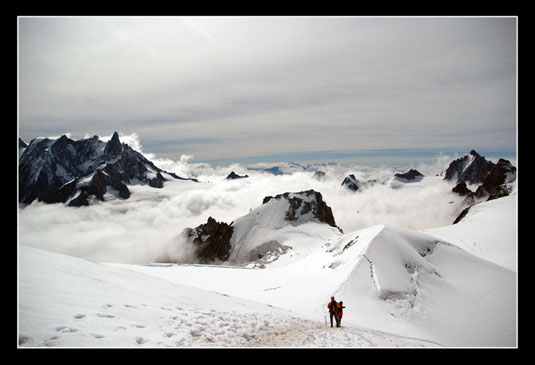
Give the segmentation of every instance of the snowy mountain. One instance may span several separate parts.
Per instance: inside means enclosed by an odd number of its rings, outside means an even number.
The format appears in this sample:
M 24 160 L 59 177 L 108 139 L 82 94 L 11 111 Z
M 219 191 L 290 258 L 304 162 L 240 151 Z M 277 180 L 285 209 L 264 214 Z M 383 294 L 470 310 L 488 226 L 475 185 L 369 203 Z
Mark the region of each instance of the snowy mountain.
M 246 175 L 238 175 L 233 171 L 228 175 L 227 175 L 226 179 L 228 180 L 232 180 L 246 178 L 250 176 Z
M 444 179 L 451 181 L 455 181 L 459 182 L 463 181 L 472 184 L 482 183 L 485 178 L 494 166 L 492 162 L 487 160 L 476 152 L 475 150 L 471 150 L 469 154 L 451 162 L 445 173 Z
M 34 139 L 24 149 L 20 155 L 19 162 L 19 202 L 29 204 L 36 199 L 47 203 L 68 202 L 71 206 L 89 205 L 88 199 L 93 196 L 100 200 L 104 200 L 104 195 L 108 190 L 120 198 L 127 199 L 131 194 L 126 184 L 138 183 L 147 184 L 152 187 L 161 188 L 166 179 L 184 179 L 160 169 L 142 155 L 126 144 L 120 142 L 118 134 L 116 131 L 108 142 L 103 142 L 96 136 L 89 138 L 75 141 L 64 135 L 56 139 L 42 138 Z M 19 142 L 19 149 L 24 145 Z
M 324 223 L 309 222 L 298 226 L 291 226 L 272 232 L 266 229 L 253 229 L 253 236 L 264 237 L 260 242 L 276 237 L 278 246 L 285 249 L 279 251 L 276 259 L 267 260 L 260 257 L 246 265 L 183 265 L 175 264 L 146 266 L 119 264 L 114 265 L 162 278 L 178 284 L 190 286 L 250 300 L 297 312 L 317 321 L 328 320 L 326 305 L 331 294 L 346 305 L 342 325 L 351 329 L 371 328 L 405 337 L 425 339 L 439 346 L 496 346 L 501 347 L 516 346 L 516 275 L 513 271 L 480 258 L 441 238 L 424 233 L 382 225 L 344 234 Z M 491 211 L 497 208 L 495 200 L 484 209 Z M 440 235 L 447 235 L 448 230 L 446 226 Z
M 451 191 L 464 197 L 464 204 L 468 206 L 458 215 L 453 224 L 460 222 L 467 213 L 473 204 L 486 200 L 491 200 L 506 196 L 512 192 L 516 178 L 516 167 L 513 166 L 510 161 L 500 158 L 496 164 L 479 155 L 476 151 L 472 150 L 469 154 L 450 163 L 449 167 L 445 172 L 445 180 L 458 182 Z M 467 183 L 472 185 L 473 192 L 468 186 Z
M 397 173 L 395 174 L 395 178 L 402 182 L 416 182 L 421 181 L 424 176 L 423 174 L 418 171 L 414 169 L 410 169 L 408 172 L 404 173 Z
M 138 159 L 148 173 L 128 178 L 133 196 L 126 200 L 117 198 L 79 210 L 40 203 L 20 207 L 19 264 L 19 346 L 26 347 L 382 347 L 514 347 L 517 343 L 517 207 L 516 170 L 504 161 L 495 164 L 479 184 L 485 185 L 486 178 L 506 186 L 508 194 L 473 205 L 457 224 L 418 231 L 390 224 L 370 224 L 361 229 L 342 229 L 337 227 L 383 207 L 396 213 L 391 203 L 416 199 L 425 203 L 412 209 L 423 217 L 429 204 L 458 214 L 450 184 L 439 176 L 421 176 L 415 171 L 394 175 L 392 170 L 383 170 L 378 176 L 359 172 L 368 183 L 356 194 L 338 185 L 349 169 L 331 170 L 316 180 L 309 171 L 278 175 L 255 170 L 248 179 L 225 179 L 230 168 L 209 176 L 213 182 L 185 183 L 168 178 L 175 176 Z M 21 161 L 34 148 L 41 151 L 33 173 L 43 180 L 64 170 L 74 186 L 97 197 L 101 189 L 120 191 L 109 185 L 114 165 L 120 177 L 128 171 L 128 162 L 120 162 L 127 147 L 117 139 L 113 142 L 87 142 L 86 154 L 80 154 L 83 145 L 64 140 L 66 158 L 60 158 L 58 140 L 49 140 L 41 145 L 35 140 L 22 150 Z M 330 328 L 326 304 L 333 295 L 346 306 L 341 328 Z M 38 249 L 45 240 L 69 247 L 69 239 L 76 243 L 72 253 L 99 263 Z M 159 174 L 168 180 L 162 188 L 153 190 L 149 180 Z M 124 256 L 149 257 L 148 261 L 120 261 Z M 108 262 L 96 253 L 118 251 Z M 364 198 L 368 209 L 341 206 L 359 203 Z M 90 164 L 68 163 L 74 155 Z M 135 256 L 145 250 L 156 253 L 146 256 Z M 89 220 L 99 223 L 97 232 L 91 227 Z M 73 228 L 65 239 L 66 226 Z
M 424 175 L 418 171 L 413 169 L 411 169 L 404 173 L 396 173 L 392 176 L 385 177 L 379 181 L 375 179 L 368 180 L 364 182 L 360 181 L 356 178 L 354 174 L 351 174 L 345 177 L 341 185 L 346 188 L 353 191 L 359 191 L 359 189 L 366 188 L 374 185 L 377 183 L 379 183 L 394 189 L 398 189 L 408 184 L 419 182 L 424 178 Z
M 357 180 L 354 174 L 351 174 L 346 177 L 343 180 L 341 185 L 350 190 L 354 191 L 358 191 L 364 185 L 359 181 Z
M 261 206 L 249 214 L 234 221 L 229 260 L 220 266 L 171 264 L 160 266 L 113 265 L 152 275 L 177 283 L 272 305 L 276 307 L 299 312 L 316 320 L 327 317 L 325 305 L 331 294 L 346 304 L 343 323 L 352 328 L 368 328 L 423 339 L 445 346 L 514 346 L 516 342 L 516 275 L 514 271 L 473 255 L 450 241 L 458 227 L 443 227 L 437 235 L 380 225 L 344 234 L 327 223 L 311 220 L 291 224 L 287 219 L 289 203 L 288 199 L 281 199 L 277 204 Z M 475 224 L 469 221 L 464 223 L 464 231 L 481 230 L 481 224 L 492 224 L 496 213 L 504 209 L 499 198 L 480 207 L 485 212 Z M 514 253 L 514 232 L 505 230 L 505 234 L 510 235 L 507 245 Z M 503 214 L 509 214 L 514 207 L 509 204 Z M 489 236 L 478 241 L 484 247 Z M 505 221 L 508 227 L 514 226 L 514 221 Z
M 267 260 L 275 260 L 281 252 L 286 252 L 285 247 L 280 245 L 277 241 L 284 240 L 287 235 L 296 230 L 300 233 L 299 226 L 305 224 L 328 225 L 328 230 L 333 229 L 341 231 L 336 225 L 331 208 L 324 202 L 321 194 L 312 190 L 301 192 L 280 194 L 274 197 L 270 196 L 265 197 L 261 206 L 251 211 L 248 215 L 238 218 L 229 224 L 218 222 L 210 216 L 207 223 L 185 232 L 191 242 L 198 247 L 197 256 L 201 262 L 222 261 L 228 261 L 234 264 L 248 263 L 256 259 L 262 258 L 263 263 Z

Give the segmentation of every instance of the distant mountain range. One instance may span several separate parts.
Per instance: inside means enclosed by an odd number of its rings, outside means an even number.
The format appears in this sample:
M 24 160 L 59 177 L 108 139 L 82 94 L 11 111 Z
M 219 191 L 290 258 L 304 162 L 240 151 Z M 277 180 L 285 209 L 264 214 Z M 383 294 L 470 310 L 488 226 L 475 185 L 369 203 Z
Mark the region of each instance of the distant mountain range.
M 87 139 L 73 140 L 64 135 L 57 139 L 41 138 L 34 139 L 28 144 L 19 139 L 19 202 L 28 204 L 36 199 L 46 203 L 67 203 L 71 206 L 88 205 L 90 195 L 102 201 L 106 192 L 111 193 L 122 199 L 129 199 L 130 193 L 127 184 L 137 183 L 146 184 L 155 188 L 161 188 L 166 180 L 171 179 L 190 180 L 197 181 L 190 178 L 183 178 L 159 168 L 141 154 L 119 140 L 119 136 L 116 131 L 108 142 L 103 142 L 96 136 Z
M 458 184 L 451 190 L 466 197 L 470 200 L 485 198 L 491 200 L 503 196 L 509 195 L 511 188 L 508 184 L 516 179 L 516 167 L 513 166 L 510 161 L 500 158 L 496 164 L 486 159 L 473 150 L 469 154 L 451 162 L 445 173 L 444 179 Z M 474 185 L 479 185 L 474 192 L 469 189 L 467 184 Z
M 77 140 L 73 140 L 64 135 L 57 139 L 41 138 L 34 139 L 27 144 L 19 138 L 19 203 L 29 204 L 36 199 L 46 203 L 65 203 L 71 206 L 88 205 L 92 197 L 104 201 L 104 193 L 110 193 L 121 199 L 129 199 L 130 193 L 127 184 L 145 184 L 155 188 L 162 188 L 166 180 L 173 179 L 197 181 L 193 178 L 185 178 L 159 168 L 152 162 L 120 140 L 116 131 L 108 142 L 101 141 L 98 136 Z M 510 194 L 509 183 L 516 178 L 516 168 L 507 160 L 501 159 L 496 163 L 487 160 L 472 149 L 469 154 L 453 161 L 443 173 L 445 180 L 457 183 L 452 191 L 466 197 L 468 204 L 486 197 L 492 199 Z M 286 172 L 315 170 L 314 179 L 326 179 L 326 174 L 315 166 L 307 166 L 291 162 L 285 165 L 250 169 L 279 175 Z M 402 186 L 406 183 L 418 182 L 425 176 L 418 171 L 411 168 L 407 173 L 397 173 L 391 178 L 381 182 L 395 188 Z M 361 183 L 353 174 L 349 174 L 343 181 L 341 185 L 348 189 L 355 191 L 377 183 L 376 179 Z M 227 177 L 228 180 L 247 178 L 248 174 L 241 176 L 232 171 Z

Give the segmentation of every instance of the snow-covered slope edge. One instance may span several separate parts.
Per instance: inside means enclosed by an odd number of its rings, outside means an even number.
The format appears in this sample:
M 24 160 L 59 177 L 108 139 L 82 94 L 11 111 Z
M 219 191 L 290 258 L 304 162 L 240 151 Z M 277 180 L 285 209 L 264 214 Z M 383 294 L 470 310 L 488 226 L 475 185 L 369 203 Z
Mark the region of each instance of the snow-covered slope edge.
M 471 206 L 466 216 L 459 223 L 452 225 L 423 231 L 452 243 L 477 256 L 517 272 L 517 204 L 518 196 L 517 191 L 515 187 L 510 195 L 496 199 L 479 203 Z
M 173 282 L 194 286 L 264 303 L 298 312 L 311 318 L 327 320 L 326 303 L 332 294 L 347 306 L 342 324 L 370 328 L 405 336 L 422 338 L 448 346 L 471 347 L 507 347 L 516 345 L 516 274 L 512 271 L 479 258 L 452 244 L 427 234 L 389 226 L 380 225 L 342 235 L 332 231 L 328 237 L 315 223 L 311 222 L 294 228 L 285 236 L 279 233 L 280 244 L 293 247 L 263 269 L 250 269 L 227 266 L 179 265 L 160 266 L 116 265 L 163 278 Z
M 445 346 L 478 347 L 501 347 L 516 346 L 516 276 L 514 272 L 474 256 L 458 247 L 429 235 L 403 229 L 385 226 L 372 240 L 362 255 L 365 260 L 360 260 L 353 270 L 341 284 L 336 294 L 346 302 L 351 303 L 354 310 L 345 310 L 346 321 L 380 329 L 387 328 L 394 333 L 409 334 L 439 342 Z
M 212 292 L 175 284 L 153 277 L 68 256 L 19 245 L 18 326 L 18 345 L 22 347 L 252 347 L 369 347 L 438 346 L 426 341 L 392 335 L 382 332 L 349 327 L 336 331 L 326 328 L 322 322 L 308 320 L 297 314 L 265 305 Z

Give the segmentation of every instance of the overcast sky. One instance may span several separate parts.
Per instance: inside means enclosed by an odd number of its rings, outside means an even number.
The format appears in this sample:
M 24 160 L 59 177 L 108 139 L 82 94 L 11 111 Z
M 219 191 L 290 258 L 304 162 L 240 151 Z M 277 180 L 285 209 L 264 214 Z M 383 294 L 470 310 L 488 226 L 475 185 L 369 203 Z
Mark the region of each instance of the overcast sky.
M 192 155 L 198 160 L 237 159 L 254 156 L 334 156 L 372 151 L 464 151 L 475 150 L 513 153 L 516 149 L 516 18 L 479 18 L 277 17 L 123 17 L 45 18 L 21 17 L 18 24 L 19 136 L 27 142 L 37 136 L 55 136 L 68 133 L 75 139 L 88 135 L 137 134 L 145 152 L 176 159 L 182 154 Z

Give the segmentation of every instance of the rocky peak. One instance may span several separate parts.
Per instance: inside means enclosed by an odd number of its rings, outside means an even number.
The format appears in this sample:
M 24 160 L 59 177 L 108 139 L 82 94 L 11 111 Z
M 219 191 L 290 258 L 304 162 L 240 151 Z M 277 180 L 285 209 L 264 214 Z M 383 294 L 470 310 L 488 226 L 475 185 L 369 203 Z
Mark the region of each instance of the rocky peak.
M 105 149 L 105 155 L 110 156 L 115 156 L 120 154 L 122 150 L 121 142 L 120 142 L 118 133 L 114 132 L 111 139 L 107 142 Z
M 418 171 L 414 169 L 410 169 L 408 172 L 404 173 L 396 173 L 395 176 L 397 178 L 408 181 L 419 181 L 425 176 Z
M 501 158 L 485 178 L 483 182 L 476 191 L 475 195 L 478 197 L 489 195 L 489 200 L 495 199 L 499 197 L 509 195 L 509 189 L 506 185 L 511 182 L 516 178 L 516 168 L 507 160 Z
M 275 231 L 284 227 L 288 224 L 297 225 L 313 221 L 327 224 L 338 229 L 343 233 L 341 229 L 337 227 L 331 209 L 323 200 L 321 193 L 311 190 L 294 193 L 289 192 L 273 196 L 266 196 L 263 200 L 263 204 L 247 215 L 239 218 L 230 224 L 216 221 L 213 217 L 209 217 L 206 223 L 192 229 L 186 229 L 184 234 L 197 250 L 196 257 L 199 262 L 206 263 L 238 260 L 235 262 L 248 261 L 263 255 L 269 251 L 286 250 L 276 242 L 271 240 L 260 242 L 253 238 L 253 248 L 242 248 L 243 243 L 252 231 L 259 228 L 263 230 L 269 229 Z M 239 247 L 237 252 L 235 247 Z
M 352 174 L 350 174 L 344 179 L 341 185 L 351 190 L 356 191 L 363 185 L 356 179 L 356 177 Z
M 208 263 L 216 261 L 226 261 L 229 257 L 231 246 L 230 242 L 233 232 L 233 227 L 230 225 L 223 222 L 217 222 L 214 218 L 209 217 L 206 224 L 200 224 L 197 228 L 190 230 L 187 236 L 198 247 L 197 256 L 202 263 Z
M 303 191 L 304 192 L 292 193 L 288 192 L 274 196 L 266 196 L 263 200 L 263 205 L 268 204 L 270 201 L 284 199 L 289 202 L 289 207 L 286 213 L 286 220 L 290 222 L 295 222 L 312 219 L 316 219 L 320 222 L 325 223 L 333 227 L 340 229 L 336 225 L 332 210 L 324 201 L 321 193 L 320 193 L 313 190 Z
M 225 178 L 228 180 L 240 179 L 244 178 L 248 178 L 250 176 L 246 175 L 241 176 L 237 174 L 233 171 Z
M 459 182 L 463 181 L 472 184 L 482 183 L 485 178 L 494 166 L 494 163 L 490 162 L 480 155 L 475 150 L 471 150 L 469 154 L 451 162 L 445 173 L 445 180 Z
M 477 200 L 481 201 L 483 199 L 492 200 L 509 195 L 512 189 L 511 183 L 516 179 L 516 167 L 513 166 L 510 161 L 500 158 L 496 164 L 487 161 L 473 150 L 470 153 L 471 161 L 465 165 L 464 169 L 459 175 L 456 186 L 451 191 L 466 197 L 463 203 L 469 205 L 457 218 L 454 222 L 454 224 L 460 221 L 467 213 L 471 205 Z M 475 193 L 468 189 L 465 181 L 472 182 L 481 182 Z M 451 174 L 458 172 L 452 172 L 456 167 L 461 159 L 452 162 L 448 169 Z M 469 169 L 472 164 L 476 165 L 472 171 L 465 173 Z M 470 177 L 477 177 L 477 179 L 462 179 L 467 176 Z M 469 158 L 466 155 L 464 159 Z
M 19 136 L 18 141 L 18 147 L 21 148 L 26 148 L 27 146 L 27 145 Z
M 87 196 L 93 195 L 101 201 L 108 185 L 114 193 L 118 192 L 119 198 L 126 199 L 131 195 L 126 185 L 135 179 L 152 187 L 161 188 L 165 179 L 162 174 L 166 172 L 157 167 L 140 153 L 134 150 L 126 144 L 121 144 L 117 131 L 107 143 L 99 140 L 98 136 L 79 140 L 73 140 L 64 135 L 57 139 L 40 138 L 31 141 L 19 158 L 19 202 L 28 204 L 37 199 L 43 202 L 50 203 L 67 202 L 71 199 L 78 198 L 70 205 L 84 205 L 88 204 Z M 173 174 L 167 174 L 175 178 L 180 178 Z

